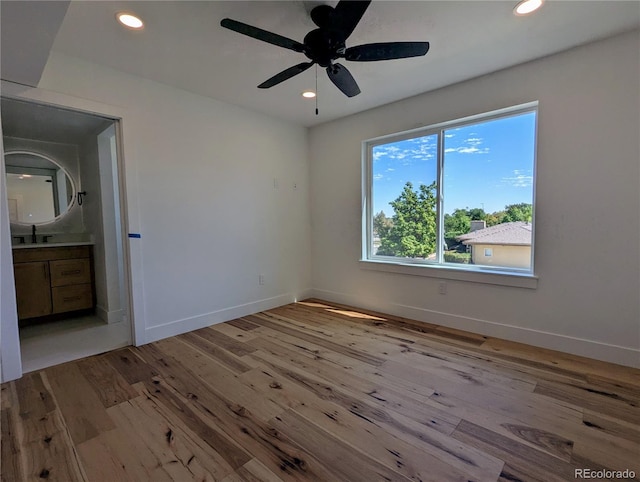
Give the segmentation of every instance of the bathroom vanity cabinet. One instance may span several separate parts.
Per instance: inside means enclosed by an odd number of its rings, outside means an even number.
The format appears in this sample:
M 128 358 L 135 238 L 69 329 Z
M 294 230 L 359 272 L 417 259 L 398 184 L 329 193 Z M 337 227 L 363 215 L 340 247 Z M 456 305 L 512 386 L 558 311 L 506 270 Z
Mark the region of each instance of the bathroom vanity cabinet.
M 13 250 L 17 308 L 19 320 L 23 320 L 74 311 L 94 308 L 95 293 L 93 269 L 92 246 L 88 245 L 75 246 L 37 247 Z

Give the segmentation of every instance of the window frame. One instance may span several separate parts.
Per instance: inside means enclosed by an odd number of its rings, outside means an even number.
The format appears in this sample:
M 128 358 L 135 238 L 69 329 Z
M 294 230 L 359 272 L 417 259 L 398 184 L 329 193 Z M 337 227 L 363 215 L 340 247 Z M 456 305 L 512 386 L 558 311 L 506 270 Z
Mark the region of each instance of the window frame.
M 532 288 L 537 288 L 537 279 L 534 262 L 535 242 L 536 184 L 539 106 L 538 100 L 526 103 L 416 128 L 409 130 L 368 139 L 362 142 L 362 246 L 360 264 L 365 269 L 460 280 Z M 532 172 L 532 236 L 530 269 L 476 265 L 462 265 L 444 262 L 444 219 L 442 190 L 444 175 L 444 131 L 524 114 L 535 112 L 533 161 Z M 437 185 L 436 216 L 438 228 L 438 237 L 436 241 L 436 260 L 431 260 L 400 257 L 374 255 L 373 216 L 373 149 L 378 146 L 431 135 L 437 135 L 437 168 L 436 179 Z

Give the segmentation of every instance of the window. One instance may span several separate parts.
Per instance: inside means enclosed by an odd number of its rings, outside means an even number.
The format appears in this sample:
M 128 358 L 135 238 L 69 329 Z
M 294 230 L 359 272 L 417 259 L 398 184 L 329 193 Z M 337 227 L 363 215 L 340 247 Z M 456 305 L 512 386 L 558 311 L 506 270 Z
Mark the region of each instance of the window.
M 535 166 L 537 102 L 525 105 L 366 141 L 365 199 L 363 256 L 365 260 L 402 264 L 414 264 L 477 271 L 487 271 L 527 274 L 533 274 L 534 171 Z

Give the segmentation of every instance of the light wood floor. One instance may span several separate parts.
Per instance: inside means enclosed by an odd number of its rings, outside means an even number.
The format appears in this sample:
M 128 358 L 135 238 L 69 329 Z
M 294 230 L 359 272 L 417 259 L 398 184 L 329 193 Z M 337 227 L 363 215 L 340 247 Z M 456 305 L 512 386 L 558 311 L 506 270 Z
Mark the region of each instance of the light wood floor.
M 293 480 L 354 481 L 574 481 L 574 469 L 630 469 L 640 475 L 640 371 L 417 322 L 309 300 L 136 348 L 128 348 L 31 373 L 2 387 L 2 481 L 60 481 L 266 481 Z

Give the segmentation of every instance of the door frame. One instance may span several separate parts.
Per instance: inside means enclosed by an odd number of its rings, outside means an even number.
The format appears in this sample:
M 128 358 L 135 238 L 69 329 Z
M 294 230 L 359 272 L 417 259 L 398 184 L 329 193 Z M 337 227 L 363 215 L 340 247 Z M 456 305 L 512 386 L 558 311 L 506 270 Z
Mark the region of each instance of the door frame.
M 127 316 L 131 332 L 130 343 L 137 346 L 145 343 L 144 319 L 145 320 L 142 279 L 142 256 L 140 238 L 130 238 L 129 233 L 140 233 L 139 229 L 137 177 L 135 162 L 135 156 L 129 155 L 125 144 L 127 109 L 120 106 L 114 106 L 41 89 L 28 87 L 3 80 L 1 84 L 2 96 L 8 98 L 101 116 L 113 120 L 116 134 L 117 158 L 117 178 L 119 198 L 124 290 Z M 18 334 L 17 309 L 14 291 L 1 284 L 1 312 L 0 362 L 2 382 L 13 380 L 22 376 L 22 367 Z M 0 275 L 3 281 L 14 286 L 10 225 L 8 217 L 8 205 L 4 189 L 5 169 L 3 145 L 0 140 L 2 159 L 0 165 L 3 187 L 0 203 L 0 242 L 2 258 L 0 265 Z

